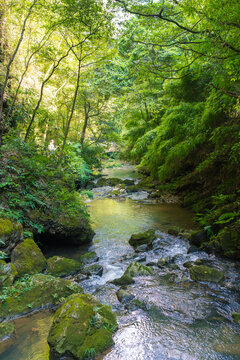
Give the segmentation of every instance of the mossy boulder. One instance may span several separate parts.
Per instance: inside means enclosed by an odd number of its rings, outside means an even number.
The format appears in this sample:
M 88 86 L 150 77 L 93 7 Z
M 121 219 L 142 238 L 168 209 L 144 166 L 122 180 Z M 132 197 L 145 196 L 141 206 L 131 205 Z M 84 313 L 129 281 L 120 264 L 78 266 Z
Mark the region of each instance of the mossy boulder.
M 84 268 L 83 272 L 88 274 L 92 276 L 94 275 L 101 276 L 102 276 L 103 272 L 103 266 L 99 264 L 92 264 L 94 265 L 90 265 Z
M 11 256 L 11 260 L 17 270 L 19 278 L 20 277 L 25 274 L 35 274 L 43 271 L 47 266 L 47 261 L 40 249 L 34 241 L 33 239 L 29 238 L 16 246 L 12 252 Z
M 8 255 L 10 255 L 12 250 L 17 244 L 23 240 L 23 228 L 21 224 L 19 223 L 14 223 L 7 219 L 1 218 L 0 219 L 0 251 L 2 251 Z
M 109 178 L 103 177 L 99 179 L 97 183 L 97 187 L 110 186 L 114 187 L 123 182 L 123 180 L 118 178 Z
M 51 274 L 49 275 L 64 277 L 64 276 L 76 274 L 78 272 L 82 269 L 82 265 L 78 262 L 72 259 L 67 258 L 58 256 L 53 256 L 47 260 L 47 266 L 48 266 L 47 270 L 47 274 Z
M 213 282 L 218 283 L 224 279 L 224 274 L 223 272 L 211 267 L 202 265 L 198 265 L 200 266 L 194 266 L 190 267 L 190 276 L 192 280 L 199 281 Z
M 146 177 L 142 179 L 138 182 L 138 186 L 140 189 L 147 190 L 153 189 L 155 186 L 154 181 L 152 177 Z
M 129 285 L 135 282 L 133 278 L 133 277 L 128 274 L 124 273 L 120 278 L 117 278 L 110 282 L 114 284 L 114 285 L 121 286 Z
M 232 317 L 235 323 L 240 324 L 240 313 L 238 312 L 233 312 L 232 315 Z
M 55 244 L 59 245 L 59 243 L 75 246 L 85 244 L 90 242 L 95 234 L 90 225 L 88 218 L 83 214 L 73 214 L 70 216 L 66 216 L 62 215 L 55 218 L 53 218 L 38 211 L 35 210 L 31 212 L 30 216 L 33 221 L 37 220 L 39 224 L 43 226 L 43 232 L 40 234 L 34 234 L 36 239 L 45 244 Z
M 80 260 L 81 263 L 84 264 L 90 264 L 94 262 L 97 262 L 99 259 L 98 254 L 97 256 L 96 252 L 92 251 L 90 252 L 89 252 L 83 255 L 81 255 Z
M 146 244 L 150 247 L 151 246 L 154 239 L 156 238 L 155 231 L 154 229 L 150 229 L 146 231 L 141 233 L 135 234 L 132 235 L 129 241 L 129 244 L 135 248 L 136 248 L 141 245 Z
M 132 277 L 141 276 L 146 276 L 153 275 L 154 273 L 154 271 L 149 267 L 142 264 L 138 262 L 131 262 L 127 269 L 126 270 L 124 274 L 125 275 Z
M 15 327 L 14 323 L 6 322 L 2 322 L 0 325 L 0 341 L 1 341 L 6 338 L 13 336 L 15 332 Z
M 57 310 L 54 316 L 53 321 L 48 337 L 48 342 L 50 346 L 50 353 L 57 359 L 65 355 L 71 356 L 78 360 L 86 359 L 91 349 L 92 349 L 92 357 L 95 357 L 114 344 L 112 336 L 117 329 L 117 324 L 115 315 L 112 312 L 110 306 L 102 305 L 94 296 L 87 294 L 85 295 L 76 295 L 70 296 L 68 300 Z
M 130 193 L 138 192 L 139 190 L 139 189 L 138 185 L 129 185 L 131 186 L 127 186 L 127 192 Z
M 10 263 L 0 264 L 0 289 L 3 287 L 11 286 L 16 278 L 18 274 L 18 273 L 14 264 Z
M 79 286 L 67 280 L 53 277 L 49 275 L 37 274 L 18 281 L 12 286 L 7 288 L 7 291 L 0 300 L 0 319 L 4 319 L 14 317 L 14 316 L 27 313 L 35 309 L 58 303 L 60 299 L 65 298 L 75 293 L 83 293 L 83 289 Z

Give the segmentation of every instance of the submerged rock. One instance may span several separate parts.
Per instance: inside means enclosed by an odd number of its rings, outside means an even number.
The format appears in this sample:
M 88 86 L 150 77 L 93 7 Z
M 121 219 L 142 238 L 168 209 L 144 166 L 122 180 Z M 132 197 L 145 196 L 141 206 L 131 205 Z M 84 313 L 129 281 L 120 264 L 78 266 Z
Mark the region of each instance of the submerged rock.
M 47 261 L 40 249 L 34 241 L 33 239 L 28 238 L 14 248 L 11 255 L 11 260 L 17 270 L 19 278 L 20 277 L 25 274 L 35 274 L 43 271 L 47 266 Z
M 56 256 L 52 257 L 47 260 L 48 269 L 47 267 L 47 274 L 55 276 L 64 276 L 71 275 L 76 273 L 82 269 L 82 265 L 78 262 L 72 259 Z
M 218 344 L 214 346 L 214 350 L 217 352 L 218 352 L 232 356 L 236 359 L 239 358 L 240 354 L 240 343 L 238 344 Z M 236 357 L 237 355 L 237 358 Z
M 16 278 L 18 273 L 14 264 L 10 263 L 4 264 L 4 262 L 3 262 L 1 263 L 0 264 L 0 288 L 3 287 L 11 286 Z
M 156 238 L 155 231 L 154 229 L 150 229 L 146 231 L 141 233 L 135 234 L 132 235 L 129 241 L 129 244 L 135 248 L 139 247 L 141 245 L 146 244 L 150 247 L 152 243 L 155 238 Z
M 85 254 L 81 255 L 80 260 L 81 263 L 84 264 L 90 264 L 94 262 L 97 262 L 99 259 L 98 254 L 97 256 L 96 252 L 92 251 L 90 252 L 89 252 Z
M 8 255 L 10 255 L 12 250 L 17 244 L 23 240 L 23 228 L 21 224 L 19 223 L 14 223 L 7 219 L 1 218 L 0 219 L 0 251 L 2 251 Z
M 206 281 L 218 283 L 224 279 L 224 274 L 223 272 L 211 267 L 202 265 L 198 265 L 200 266 L 194 266 L 190 267 L 190 276 L 192 280 L 199 281 Z
M 15 327 L 14 323 L 4 322 L 3 321 L 0 325 L 0 341 L 1 341 L 6 338 L 12 337 L 15 333 Z
M 8 288 L 4 298 L 0 299 L 0 319 L 10 318 L 14 316 L 27 313 L 35 309 L 44 307 L 48 305 L 55 304 L 62 298 L 68 297 L 70 295 L 76 293 L 83 293 L 83 289 L 79 286 L 67 280 L 59 278 L 55 278 L 49 275 L 37 274 L 17 282 L 12 286 Z
M 58 359 L 65 355 L 72 356 L 76 359 L 80 360 L 88 358 L 94 358 L 115 343 L 114 342 L 112 337 L 117 328 L 116 316 L 112 312 L 110 306 L 102 305 L 93 295 L 85 294 L 87 295 L 73 295 L 57 311 L 54 316 L 53 322 L 48 337 L 48 342 L 50 346 L 50 351 L 53 356 Z

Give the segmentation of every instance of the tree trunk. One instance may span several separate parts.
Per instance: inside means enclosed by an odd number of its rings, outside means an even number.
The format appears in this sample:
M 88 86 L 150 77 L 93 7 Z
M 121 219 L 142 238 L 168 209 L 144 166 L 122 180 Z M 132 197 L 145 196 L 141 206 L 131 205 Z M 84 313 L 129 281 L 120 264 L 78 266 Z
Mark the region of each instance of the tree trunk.
M 81 70 L 81 59 L 82 58 L 78 59 L 78 69 L 77 78 L 77 82 L 74 95 L 71 111 L 67 124 L 67 128 L 66 129 L 63 143 L 60 155 L 60 160 L 62 157 L 63 153 L 66 143 L 66 142 L 68 135 L 70 127 L 70 125 L 73 115 L 75 107 L 77 97 L 78 93 L 80 80 Z
M 38 0 L 34 0 L 30 8 L 29 9 L 24 21 L 18 42 L 14 51 L 7 65 L 6 73 L 5 76 L 2 88 L 0 95 L 0 147 L 2 144 L 2 138 L 5 128 L 6 121 L 4 120 L 3 119 L 3 105 L 5 92 L 9 78 L 10 69 L 13 62 L 18 52 L 20 46 L 22 42 L 26 28 L 26 25 L 27 21 L 31 14 L 33 8 L 37 1 Z

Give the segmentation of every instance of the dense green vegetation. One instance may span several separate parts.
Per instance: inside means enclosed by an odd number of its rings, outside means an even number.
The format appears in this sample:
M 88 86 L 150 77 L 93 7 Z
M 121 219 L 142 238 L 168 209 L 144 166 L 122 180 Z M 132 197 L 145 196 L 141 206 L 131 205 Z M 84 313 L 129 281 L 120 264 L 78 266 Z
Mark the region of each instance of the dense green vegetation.
M 40 210 L 53 216 L 57 213 L 71 214 L 77 211 L 87 216 L 79 195 L 75 190 L 76 181 L 82 185 L 94 169 L 101 166 L 100 161 L 109 142 L 120 142 L 124 159 L 133 162 L 154 181 L 158 189 L 181 195 L 184 206 L 192 207 L 196 213 L 196 218 L 206 230 L 210 238 L 209 248 L 220 251 L 231 257 L 240 257 L 239 181 L 240 149 L 239 105 L 240 87 L 240 28 L 239 19 L 240 5 L 238 0 L 166 0 L 150 1 L 110 0 L 106 2 L 91 0 L 31 1 L 27 0 L 13 1 L 1 1 L 0 57 L 1 81 L 0 108 L 1 178 L 1 205 L 0 214 L 20 221 L 31 230 L 41 231 L 41 224 L 31 218 L 30 213 Z M 55 150 L 51 152 L 48 148 L 50 140 L 54 140 Z

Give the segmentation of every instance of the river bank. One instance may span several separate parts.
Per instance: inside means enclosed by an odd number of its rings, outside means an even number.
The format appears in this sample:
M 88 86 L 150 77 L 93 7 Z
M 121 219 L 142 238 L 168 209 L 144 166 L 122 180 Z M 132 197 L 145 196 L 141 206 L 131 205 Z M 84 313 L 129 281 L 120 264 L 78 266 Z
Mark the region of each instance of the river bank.
M 173 226 L 185 229 L 191 229 L 195 226 L 192 220 L 192 213 L 173 204 L 161 204 L 152 199 L 148 199 L 144 191 L 128 193 L 123 196 L 114 194 L 107 197 L 114 187 L 100 187 L 96 186 L 93 191 L 95 198 L 87 202 L 91 216 L 93 228 L 96 234 L 90 246 L 50 248 L 45 251 L 46 258 L 54 255 L 63 256 L 79 260 L 82 254 L 88 251 L 95 251 L 98 258 L 92 263 L 102 267 L 102 275 L 90 275 L 78 281 L 86 293 L 94 294 L 103 304 L 109 304 L 117 316 L 119 329 L 114 337 L 115 345 L 98 359 L 164 360 L 168 359 L 175 360 L 186 359 L 197 360 L 208 359 L 235 360 L 240 358 L 240 346 L 239 325 L 235 324 L 232 318 L 232 312 L 240 311 L 239 293 L 240 263 L 219 258 L 196 249 L 189 253 L 190 245 L 186 238 L 168 234 L 166 230 Z M 52 312 L 46 311 L 16 320 L 17 336 L 13 345 L 0 355 L 0 360 L 48 360 L 47 334 L 51 324 Z M 215 268 L 224 273 L 224 278 L 220 283 L 192 281 L 187 263 L 203 264 Z M 134 276 L 134 283 L 124 287 L 115 285 L 112 281 L 122 276 L 130 264 L 136 262 L 151 269 L 149 274 Z M 154 229 L 156 237 L 150 249 L 135 249 L 128 243 L 132 234 L 141 232 L 150 228 Z M 131 168 L 109 169 L 108 177 L 114 177 L 114 171 L 122 171 L 122 178 L 133 180 L 136 175 Z

